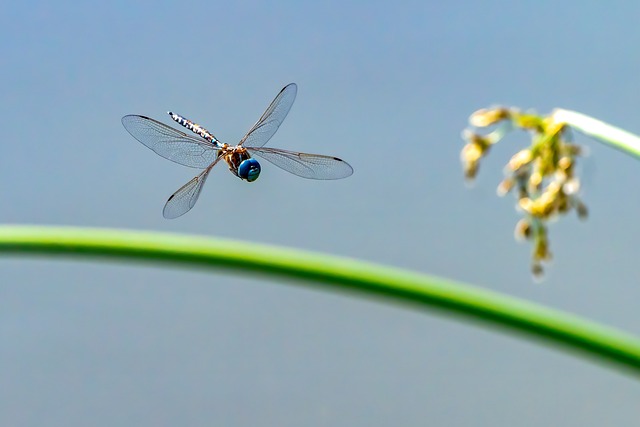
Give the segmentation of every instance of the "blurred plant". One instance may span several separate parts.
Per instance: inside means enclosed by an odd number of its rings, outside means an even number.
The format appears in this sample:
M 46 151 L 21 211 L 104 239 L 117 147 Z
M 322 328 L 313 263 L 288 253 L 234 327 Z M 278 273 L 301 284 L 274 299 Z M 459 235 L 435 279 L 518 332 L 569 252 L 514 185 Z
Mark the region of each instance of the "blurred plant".
M 491 146 L 498 142 L 509 132 L 515 129 L 521 129 L 531 133 L 531 145 L 513 155 L 505 168 L 505 179 L 498 185 L 497 192 L 501 197 L 513 190 L 518 200 L 515 207 L 525 215 L 516 225 L 514 234 L 517 240 L 528 240 L 532 242 L 532 274 L 539 279 L 543 273 L 543 263 L 551 260 L 552 256 L 549 249 L 548 222 L 575 210 L 579 219 L 587 219 L 587 206 L 579 199 L 580 181 L 576 173 L 576 162 L 578 157 L 584 154 L 584 148 L 570 141 L 570 126 L 605 143 L 637 156 L 640 152 L 640 139 L 634 135 L 579 113 L 558 109 L 546 117 L 512 108 L 497 107 L 475 111 L 468 120 L 473 128 L 464 130 L 463 137 L 468 143 L 462 149 L 461 156 L 465 177 L 469 181 L 474 180 L 478 172 L 480 159 L 487 154 Z M 484 134 L 478 133 L 477 128 L 494 127 L 494 131 Z

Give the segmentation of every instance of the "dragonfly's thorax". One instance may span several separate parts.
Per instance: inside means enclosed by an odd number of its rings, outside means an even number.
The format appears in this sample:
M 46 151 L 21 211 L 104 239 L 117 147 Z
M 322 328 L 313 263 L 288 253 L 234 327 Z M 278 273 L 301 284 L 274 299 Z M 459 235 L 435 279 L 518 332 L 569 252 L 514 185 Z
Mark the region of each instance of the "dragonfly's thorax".
M 231 172 L 235 175 L 242 179 L 250 182 L 254 181 L 258 178 L 261 169 L 259 163 L 249 155 L 247 149 L 241 146 L 230 146 L 224 143 L 221 148 L 218 155 L 220 157 L 227 163 Z
M 220 151 L 218 155 L 223 157 L 223 159 L 228 165 L 230 169 L 233 173 L 237 175 L 237 171 L 242 161 L 249 159 L 250 157 L 246 149 L 240 146 L 230 146 L 227 144 L 223 144 Z

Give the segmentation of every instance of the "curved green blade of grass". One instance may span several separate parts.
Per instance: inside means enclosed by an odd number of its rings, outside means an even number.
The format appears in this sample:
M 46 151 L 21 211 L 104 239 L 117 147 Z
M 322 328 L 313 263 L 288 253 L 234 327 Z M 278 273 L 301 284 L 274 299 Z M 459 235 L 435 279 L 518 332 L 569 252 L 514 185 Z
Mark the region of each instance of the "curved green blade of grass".
M 640 157 L 640 137 L 599 120 L 577 112 L 558 108 L 553 111 L 551 115 L 556 122 L 566 124 L 590 137 L 633 156 Z
M 635 374 L 640 373 L 640 339 L 577 317 L 508 296 L 439 278 L 350 259 L 264 245 L 221 239 L 161 233 L 88 228 L 0 225 L 0 252 L 9 255 L 25 255 L 103 258 L 152 263 L 164 266 L 171 264 L 197 268 L 229 270 L 274 278 L 295 279 L 295 283 L 310 284 L 322 289 L 351 291 L 385 300 L 407 303 L 418 308 L 435 308 L 488 324 L 560 345 L 565 349 L 577 350 L 598 360 L 612 362 L 612 366 L 629 368 Z

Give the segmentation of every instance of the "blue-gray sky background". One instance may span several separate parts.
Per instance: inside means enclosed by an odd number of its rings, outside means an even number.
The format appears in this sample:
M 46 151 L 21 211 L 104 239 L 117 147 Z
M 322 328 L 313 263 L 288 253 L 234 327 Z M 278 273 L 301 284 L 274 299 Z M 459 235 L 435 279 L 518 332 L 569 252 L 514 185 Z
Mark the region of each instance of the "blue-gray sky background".
M 494 196 L 504 163 L 528 138 L 519 133 L 500 143 L 483 164 L 476 187 L 465 188 L 459 163 L 460 135 L 472 110 L 499 103 L 546 112 L 557 106 L 580 111 L 639 133 L 640 4 L 630 2 L 566 1 L 486 2 L 121 2 L 92 3 L 24 1 L 4 5 L 0 17 L 2 72 L 0 113 L 4 120 L 0 165 L 0 222 L 115 227 L 215 235 L 337 254 L 453 278 L 555 307 L 640 335 L 639 290 L 637 267 L 640 200 L 633 183 L 640 179 L 639 161 L 578 136 L 592 151 L 583 168 L 590 219 L 582 224 L 572 215 L 551 226 L 551 244 L 555 259 L 544 284 L 533 284 L 529 274 L 529 247 L 513 241 L 512 229 L 518 218 L 513 199 Z M 147 267 L 10 258 L 0 260 L 0 417 L 2 425 L 128 426 L 223 425 L 233 426 L 544 425 L 580 426 L 631 425 L 638 422 L 638 381 L 569 354 L 432 313 L 254 279 Z M 291 81 L 299 84 L 298 99 L 269 146 L 339 156 L 353 164 L 355 175 L 343 181 L 315 182 L 296 177 L 264 162 L 261 178 L 253 184 L 242 183 L 221 166 L 212 173 L 195 208 L 182 218 L 167 222 L 160 213 L 167 197 L 198 172 L 161 159 L 132 138 L 119 123 L 124 114 L 145 114 L 169 124 L 168 109 L 200 123 L 225 142 L 236 143 L 282 87 Z

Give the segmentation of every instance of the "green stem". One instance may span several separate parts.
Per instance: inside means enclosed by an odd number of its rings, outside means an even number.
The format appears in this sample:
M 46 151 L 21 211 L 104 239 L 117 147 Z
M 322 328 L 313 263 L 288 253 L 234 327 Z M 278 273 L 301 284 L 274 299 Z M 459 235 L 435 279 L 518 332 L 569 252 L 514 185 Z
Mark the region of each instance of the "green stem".
M 555 109 L 552 113 L 552 117 L 556 122 L 565 123 L 575 129 L 583 133 L 615 148 L 635 156 L 640 157 L 640 137 L 596 119 L 577 112 L 561 109 Z
M 289 279 L 296 279 L 320 288 L 353 291 L 387 300 L 408 303 L 417 308 L 435 308 L 473 320 L 480 320 L 489 324 L 561 345 L 565 349 L 577 350 L 598 360 L 612 362 L 614 366 L 630 368 L 635 374 L 640 373 L 640 339 L 562 312 L 490 291 L 434 277 L 350 259 L 237 241 L 162 233 L 86 228 L 0 225 L 0 252 L 7 254 L 83 257 L 94 257 L 156 263 L 163 266 L 168 263 L 211 269 L 223 269 Z

